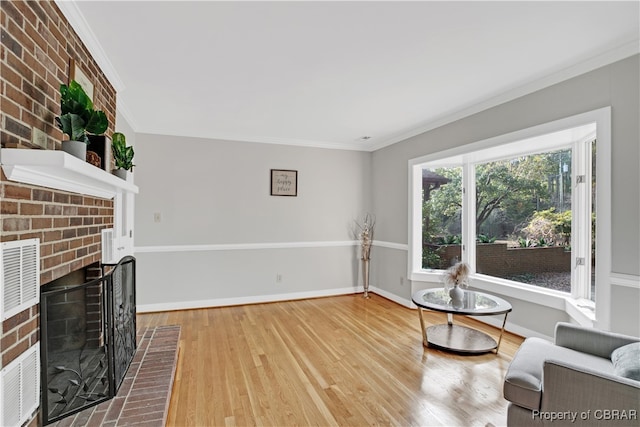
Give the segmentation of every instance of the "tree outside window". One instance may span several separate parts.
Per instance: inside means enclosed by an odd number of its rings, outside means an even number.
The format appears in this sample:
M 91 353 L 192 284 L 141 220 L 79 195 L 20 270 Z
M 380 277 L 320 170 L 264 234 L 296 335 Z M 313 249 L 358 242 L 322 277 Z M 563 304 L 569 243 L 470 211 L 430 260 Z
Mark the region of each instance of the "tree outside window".
M 422 267 L 426 269 L 444 269 L 462 259 L 462 252 L 463 170 L 469 170 L 474 175 L 475 191 L 473 212 L 475 216 L 475 272 L 517 282 L 571 293 L 572 239 L 572 179 L 573 145 L 562 148 L 533 154 L 517 155 L 504 159 L 469 164 L 469 169 L 460 166 L 430 168 L 428 164 L 423 166 L 422 240 L 423 244 Z M 591 145 L 592 156 L 595 160 L 595 140 Z M 595 189 L 595 170 L 592 179 L 592 188 Z

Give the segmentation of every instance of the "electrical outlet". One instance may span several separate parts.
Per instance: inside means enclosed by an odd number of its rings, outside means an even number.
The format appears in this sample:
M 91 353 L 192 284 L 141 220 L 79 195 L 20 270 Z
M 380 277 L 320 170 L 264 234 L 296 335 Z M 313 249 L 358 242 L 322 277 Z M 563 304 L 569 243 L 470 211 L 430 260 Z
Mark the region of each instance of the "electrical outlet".
M 160 212 L 156 212 L 155 214 L 154 212 L 154 222 L 157 223 L 161 222 L 161 214 Z
M 276 276 L 276 283 L 281 283 L 282 281 L 282 275 L 279 273 L 277 273 Z

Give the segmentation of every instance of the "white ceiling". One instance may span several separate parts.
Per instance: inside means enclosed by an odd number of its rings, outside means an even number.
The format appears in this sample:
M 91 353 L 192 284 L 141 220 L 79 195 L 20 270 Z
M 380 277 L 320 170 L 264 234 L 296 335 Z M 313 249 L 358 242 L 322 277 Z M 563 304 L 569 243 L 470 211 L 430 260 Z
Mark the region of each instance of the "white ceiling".
M 57 2 L 118 91 L 118 106 L 136 132 L 159 134 L 367 150 L 382 147 L 444 123 L 638 52 L 640 34 L 639 1 L 611 2 L 492 2 L 474 1 L 372 2 L 300 1 L 296 2 L 140 1 L 64 1 Z

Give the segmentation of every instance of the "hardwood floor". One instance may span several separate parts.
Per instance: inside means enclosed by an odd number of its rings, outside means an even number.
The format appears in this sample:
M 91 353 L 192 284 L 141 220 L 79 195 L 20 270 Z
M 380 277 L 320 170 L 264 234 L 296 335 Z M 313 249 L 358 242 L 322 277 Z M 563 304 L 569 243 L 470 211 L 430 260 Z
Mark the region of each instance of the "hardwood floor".
M 167 424 L 171 426 L 352 426 L 375 425 L 414 426 L 497 426 L 506 424 L 506 402 L 502 396 L 502 385 L 506 368 L 523 338 L 507 333 L 503 338 L 499 354 L 462 356 L 423 347 L 417 311 L 406 308 L 377 295 L 366 301 L 358 294 L 287 302 L 145 314 L 138 316 L 138 326 L 181 325 L 180 353 Z M 496 337 L 500 331 L 468 318 L 456 317 L 454 322 L 476 327 Z M 444 323 L 447 315 L 425 311 L 425 323 Z

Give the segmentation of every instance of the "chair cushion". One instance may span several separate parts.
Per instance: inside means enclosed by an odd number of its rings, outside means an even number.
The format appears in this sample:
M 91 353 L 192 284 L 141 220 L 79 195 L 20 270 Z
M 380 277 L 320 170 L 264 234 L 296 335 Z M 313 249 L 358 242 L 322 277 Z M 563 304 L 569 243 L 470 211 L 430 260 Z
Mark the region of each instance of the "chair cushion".
M 637 342 L 620 347 L 612 352 L 611 357 L 615 374 L 623 377 L 635 380 L 640 381 L 640 342 Z
M 584 366 L 605 373 L 612 374 L 614 369 L 611 360 L 565 348 L 539 338 L 533 337 L 526 339 L 516 353 L 508 368 L 505 378 L 503 391 L 505 399 L 519 406 L 532 410 L 539 410 L 543 387 L 543 369 L 544 361 L 548 359 L 557 360 L 579 366 Z

